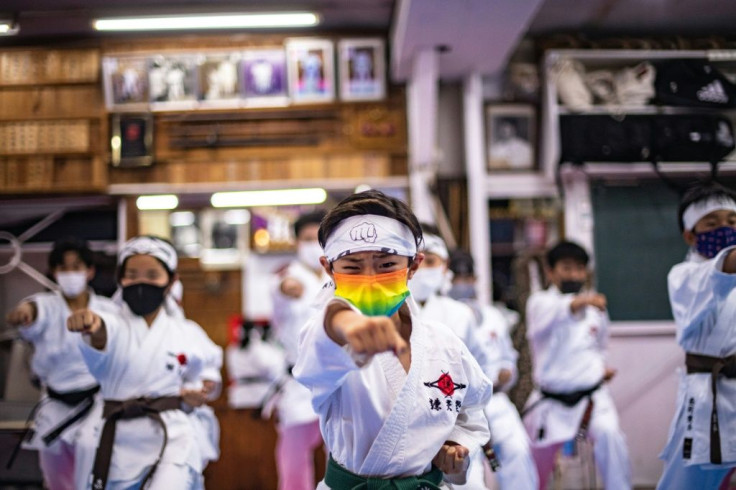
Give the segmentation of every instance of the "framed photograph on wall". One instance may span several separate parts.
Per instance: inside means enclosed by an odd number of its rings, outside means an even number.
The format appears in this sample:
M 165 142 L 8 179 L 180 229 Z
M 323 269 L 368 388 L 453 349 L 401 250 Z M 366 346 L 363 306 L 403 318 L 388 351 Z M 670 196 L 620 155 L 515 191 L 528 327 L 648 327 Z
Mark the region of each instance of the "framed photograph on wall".
M 152 110 L 177 110 L 194 108 L 197 104 L 198 84 L 198 65 L 196 56 L 188 55 L 160 55 L 149 58 L 148 69 L 149 90 Z
M 197 85 L 200 104 L 204 107 L 237 107 L 239 103 L 238 76 L 238 66 L 240 58 L 240 52 L 201 55 L 198 60 L 198 81 Z
M 153 164 L 153 127 L 154 123 L 153 116 L 149 113 L 142 114 L 126 113 L 111 114 L 111 143 L 112 165 L 116 167 L 134 167 L 149 166 Z
M 287 59 L 289 92 L 291 99 L 294 103 L 311 103 L 330 102 L 335 99 L 334 49 L 332 41 L 323 39 L 297 39 L 286 40 L 286 53 Z
M 385 51 L 383 39 L 377 38 L 367 38 L 365 39 L 348 39 L 340 40 L 338 44 L 340 89 L 340 98 L 345 101 L 378 100 L 384 98 L 386 94 Z
M 288 93 L 287 78 L 286 55 L 284 49 L 261 49 L 259 50 L 250 50 L 243 53 L 241 65 L 241 90 L 245 107 L 274 106 L 283 106 L 288 104 Z
M 144 110 L 148 109 L 149 95 L 147 68 L 147 59 L 143 57 L 106 57 L 102 58 L 103 74 L 103 82 L 107 109 L 112 110 Z
M 536 113 L 533 106 L 520 104 L 491 104 L 486 107 L 486 146 L 489 171 L 508 170 L 528 171 L 537 169 L 536 158 Z

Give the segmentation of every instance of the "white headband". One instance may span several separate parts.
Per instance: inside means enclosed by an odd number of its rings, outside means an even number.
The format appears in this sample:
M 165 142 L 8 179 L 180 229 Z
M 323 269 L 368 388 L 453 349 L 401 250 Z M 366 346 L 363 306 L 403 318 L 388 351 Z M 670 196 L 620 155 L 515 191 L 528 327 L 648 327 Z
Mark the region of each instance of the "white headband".
M 417 249 L 414 236 L 408 227 L 394 219 L 377 215 L 355 215 L 343 220 L 325 241 L 324 253 L 330 263 L 348 254 L 367 251 L 377 251 L 404 256 L 412 257 L 416 255 Z
M 698 221 L 713 211 L 726 210 L 736 211 L 736 202 L 728 196 L 712 196 L 707 199 L 690 204 L 683 213 L 682 222 L 684 230 L 693 230 Z
M 136 255 L 150 255 L 162 261 L 171 272 L 177 271 L 177 254 L 174 248 L 167 242 L 158 238 L 145 236 L 141 236 L 129 240 L 124 244 L 119 253 L 118 261 L 118 265 L 122 265 L 125 260 L 131 256 Z
M 449 257 L 449 253 L 447 248 L 443 239 L 436 235 L 428 233 L 423 234 L 424 243 L 422 249 L 423 252 L 431 253 L 437 255 L 442 259 L 446 261 Z

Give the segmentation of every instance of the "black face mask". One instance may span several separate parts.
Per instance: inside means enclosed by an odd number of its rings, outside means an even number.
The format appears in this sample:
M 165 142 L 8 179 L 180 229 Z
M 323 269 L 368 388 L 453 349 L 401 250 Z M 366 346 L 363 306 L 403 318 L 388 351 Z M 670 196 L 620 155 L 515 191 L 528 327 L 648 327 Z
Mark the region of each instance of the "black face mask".
M 561 281 L 559 290 L 564 294 L 568 294 L 571 293 L 575 294 L 579 293 L 584 285 L 584 281 L 577 281 L 570 280 L 566 281 Z
M 144 283 L 137 283 L 122 288 L 123 299 L 133 313 L 140 316 L 144 316 L 153 312 L 162 305 L 164 298 L 164 293 L 167 286 L 160 286 Z

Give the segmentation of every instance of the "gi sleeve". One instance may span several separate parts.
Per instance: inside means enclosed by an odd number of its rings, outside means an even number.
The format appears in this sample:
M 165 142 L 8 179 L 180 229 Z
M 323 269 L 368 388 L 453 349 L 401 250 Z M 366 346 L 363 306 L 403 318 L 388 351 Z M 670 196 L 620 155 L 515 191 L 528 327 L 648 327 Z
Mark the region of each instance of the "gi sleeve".
M 346 301 L 335 298 L 309 320 L 300 331 L 299 346 L 299 353 L 293 372 L 295 379 L 310 390 L 312 395 L 312 404 L 316 412 L 343 383 L 348 374 L 358 369 L 358 365 L 347 349 L 339 345 L 330 338 L 325 331 L 324 320 L 327 307 L 335 301 L 344 303 L 357 312 L 355 308 Z
M 189 383 L 201 384 L 200 381 L 211 381 L 216 383 L 216 389 L 207 397 L 211 400 L 218 398 L 221 390 L 222 382 L 221 372 L 223 361 L 223 353 L 222 348 L 214 343 L 209 337 L 202 327 L 195 322 L 187 320 L 188 327 L 191 332 L 195 344 L 201 352 L 202 361 L 201 365 L 201 369 L 196 376 L 192 376 L 192 373 L 186 372 L 185 377 Z
M 541 291 L 531 295 L 527 303 L 527 322 L 528 334 L 531 339 L 543 338 L 549 336 L 555 326 L 564 323 L 569 323 L 578 316 L 573 314 L 570 308 L 571 303 L 575 296 L 571 294 L 559 295 L 549 291 Z
M 723 265 L 726 255 L 736 247 L 730 247 L 723 250 L 714 258 L 703 262 L 687 261 L 673 267 L 668 276 L 668 289 L 670 301 L 674 318 L 678 327 L 677 340 L 681 343 L 691 337 L 706 333 L 715 326 L 715 321 L 718 309 L 724 302 L 728 294 L 736 285 L 736 274 L 723 273 Z
M 19 329 L 19 333 L 23 339 L 33 343 L 39 341 L 43 336 L 53 316 L 53 307 L 52 300 L 56 295 L 53 293 L 40 293 L 26 298 L 19 303 L 34 303 L 36 308 L 36 319 L 30 324 Z M 62 328 L 67 328 L 65 323 Z

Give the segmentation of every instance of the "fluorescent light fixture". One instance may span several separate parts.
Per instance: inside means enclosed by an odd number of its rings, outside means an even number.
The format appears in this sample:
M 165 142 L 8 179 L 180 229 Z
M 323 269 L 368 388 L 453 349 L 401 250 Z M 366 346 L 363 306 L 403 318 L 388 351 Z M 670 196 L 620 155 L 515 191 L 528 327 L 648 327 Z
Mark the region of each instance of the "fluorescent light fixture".
M 157 195 L 139 196 L 136 201 L 136 205 L 139 210 L 164 210 L 173 209 L 178 206 L 178 199 L 176 195 L 168 194 L 170 195 Z
M 181 211 L 179 212 L 174 212 L 169 215 L 169 222 L 172 227 L 181 227 L 190 226 L 195 223 L 195 216 L 193 212 L 189 211 Z
M 303 189 L 294 189 L 251 191 L 229 192 L 219 192 L 212 195 L 211 200 L 211 205 L 217 208 L 230 207 L 267 206 L 295 205 L 306 204 L 318 204 L 322 203 L 326 200 L 327 194 L 325 190 L 321 188 L 305 188 Z
M 0 36 L 9 36 L 17 34 L 20 31 L 19 24 L 15 22 L 6 20 L 0 20 Z
M 99 31 L 141 31 L 205 29 L 272 28 L 305 27 L 316 26 L 319 22 L 319 16 L 310 12 L 292 12 L 288 13 L 232 14 L 210 15 L 212 14 L 196 15 L 164 16 L 147 16 L 122 18 L 104 18 L 93 20 L 93 27 Z

